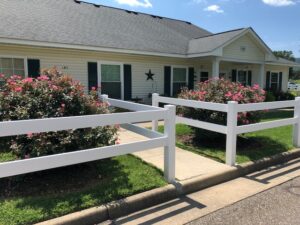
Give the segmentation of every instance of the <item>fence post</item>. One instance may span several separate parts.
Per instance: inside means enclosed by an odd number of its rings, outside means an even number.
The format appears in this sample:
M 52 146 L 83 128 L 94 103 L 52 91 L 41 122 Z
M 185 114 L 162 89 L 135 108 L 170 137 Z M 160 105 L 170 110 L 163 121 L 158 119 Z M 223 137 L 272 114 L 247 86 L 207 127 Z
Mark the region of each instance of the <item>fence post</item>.
M 106 94 L 100 96 L 101 101 L 106 102 L 107 102 L 108 98 L 108 95 L 104 95 Z
M 300 147 L 300 97 L 296 97 L 295 101 L 294 118 L 297 118 L 297 122 L 294 126 L 293 131 L 293 145 L 296 147 Z
M 229 101 L 231 102 L 228 102 L 227 124 L 227 128 L 226 145 L 226 164 L 232 166 L 234 166 L 236 161 L 236 154 L 237 136 L 236 132 L 237 124 L 237 109 L 238 103 L 234 101 Z
M 158 100 L 159 94 L 155 93 L 153 93 L 152 96 L 152 106 L 159 107 L 159 103 Z M 158 122 L 157 120 L 153 120 L 152 123 L 152 129 L 153 131 L 157 131 L 158 129 Z
M 176 107 L 172 105 L 167 105 L 164 107 L 167 111 L 167 114 L 165 120 L 164 133 L 168 138 L 168 142 L 166 146 L 164 148 L 164 171 L 165 179 L 170 183 L 174 182 L 175 180 L 175 151 L 176 153 L 175 146 L 175 139 L 176 141 L 175 133 L 176 111 Z

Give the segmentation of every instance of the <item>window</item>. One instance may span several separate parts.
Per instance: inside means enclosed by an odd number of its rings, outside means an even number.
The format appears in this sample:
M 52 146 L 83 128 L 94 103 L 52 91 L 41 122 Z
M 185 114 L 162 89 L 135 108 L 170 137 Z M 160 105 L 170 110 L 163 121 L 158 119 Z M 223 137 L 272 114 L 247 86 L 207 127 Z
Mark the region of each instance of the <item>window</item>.
M 247 85 L 251 86 L 252 80 L 252 72 L 250 69 L 249 71 L 245 70 L 238 70 L 237 73 L 237 77 L 236 81 L 240 83 L 244 86 L 248 86 Z
M 19 75 L 24 77 L 25 75 L 24 63 L 24 59 L 18 58 L 1 58 L 0 56 L 0 73 L 1 73 L 7 76 L 18 75 Z
M 112 65 L 102 64 L 101 67 L 101 76 L 102 82 L 121 82 L 121 66 L 119 65 Z
M 200 75 L 200 82 L 204 82 L 208 80 L 209 78 L 209 73 L 207 72 L 201 72 Z
M 174 67 L 173 70 L 173 95 L 175 95 L 179 94 L 182 88 L 183 87 L 187 86 L 187 77 L 188 79 L 187 72 L 187 68 L 178 68 Z
M 247 82 L 247 71 L 238 71 L 238 79 L 237 79 L 239 83 L 240 83 L 245 86 L 246 86 Z
M 271 73 L 270 82 L 270 86 L 271 90 L 278 90 L 279 88 L 279 73 L 277 72 L 273 72 Z
M 108 94 L 111 98 L 120 99 L 122 98 L 122 78 L 121 80 L 122 74 L 122 68 L 120 64 L 102 64 L 100 65 L 101 75 L 101 93 L 106 94 Z

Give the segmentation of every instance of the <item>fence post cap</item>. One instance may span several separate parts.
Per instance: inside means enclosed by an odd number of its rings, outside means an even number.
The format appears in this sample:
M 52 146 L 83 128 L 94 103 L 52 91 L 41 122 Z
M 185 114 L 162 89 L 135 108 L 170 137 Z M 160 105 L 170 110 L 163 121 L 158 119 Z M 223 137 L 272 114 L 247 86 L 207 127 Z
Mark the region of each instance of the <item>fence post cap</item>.
M 229 101 L 226 103 L 231 104 L 238 104 L 238 102 L 236 101 Z
M 174 105 L 165 105 L 164 108 L 169 109 L 176 109 L 176 106 Z
M 159 96 L 159 94 L 157 93 L 152 93 L 152 96 Z

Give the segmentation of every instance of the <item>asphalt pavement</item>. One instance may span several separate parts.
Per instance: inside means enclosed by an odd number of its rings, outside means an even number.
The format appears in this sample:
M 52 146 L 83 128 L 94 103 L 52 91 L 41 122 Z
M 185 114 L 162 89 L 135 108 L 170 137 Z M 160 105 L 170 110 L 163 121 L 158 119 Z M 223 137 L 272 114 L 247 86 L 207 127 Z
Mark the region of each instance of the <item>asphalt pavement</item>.
M 287 182 L 245 199 L 200 218 L 187 224 L 189 225 L 255 225 L 300 225 L 300 176 Z

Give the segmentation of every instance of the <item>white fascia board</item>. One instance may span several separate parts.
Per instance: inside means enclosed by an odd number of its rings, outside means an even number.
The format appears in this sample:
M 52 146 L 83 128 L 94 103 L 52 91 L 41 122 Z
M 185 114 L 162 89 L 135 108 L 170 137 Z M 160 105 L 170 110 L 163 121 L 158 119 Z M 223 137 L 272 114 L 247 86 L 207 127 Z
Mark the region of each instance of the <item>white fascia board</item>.
M 265 62 L 266 65 L 275 65 L 280 66 L 295 67 L 299 67 L 300 69 L 300 64 L 294 63 L 296 64 L 290 63 L 292 64 L 288 64 L 277 62 Z
M 225 57 L 221 57 L 220 59 L 221 61 L 234 62 L 243 63 L 258 64 L 263 64 L 266 62 L 264 61 L 259 61 L 251 60 L 247 60 L 232 58 Z

